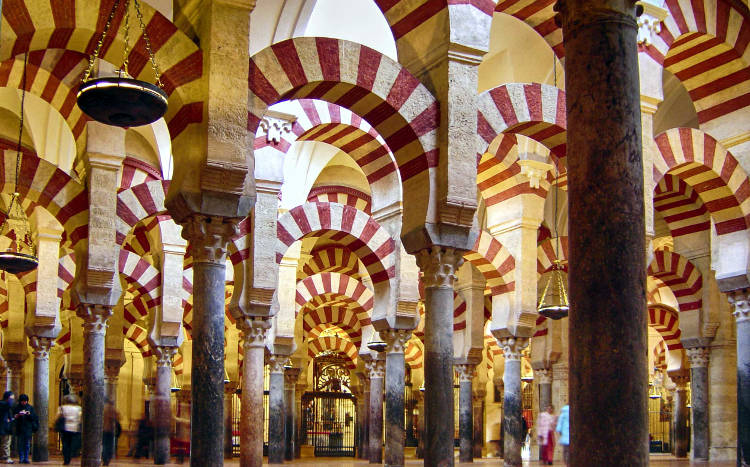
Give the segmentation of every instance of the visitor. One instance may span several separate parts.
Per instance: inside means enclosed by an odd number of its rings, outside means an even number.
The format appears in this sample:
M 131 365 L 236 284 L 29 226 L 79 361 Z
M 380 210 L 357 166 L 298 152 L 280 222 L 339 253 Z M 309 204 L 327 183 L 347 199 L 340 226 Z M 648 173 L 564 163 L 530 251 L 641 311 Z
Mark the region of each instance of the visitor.
M 556 431 L 560 435 L 559 442 L 562 447 L 564 463 L 567 467 L 569 464 L 569 446 L 570 442 L 569 437 L 569 405 L 566 405 L 562 407 L 560 415 L 557 422 Z
M 546 410 L 540 414 L 537 426 L 537 436 L 541 457 L 542 464 L 552 465 L 554 452 L 555 438 L 554 432 L 557 420 L 554 414 L 554 407 L 550 404 Z
M 39 426 L 39 420 L 33 408 L 29 403 L 29 398 L 27 394 L 21 394 L 16 405 L 13 409 L 13 414 L 17 444 L 17 449 L 19 457 L 19 462 L 23 464 L 30 464 L 29 456 L 32 434 L 38 430 Z
M 15 397 L 13 391 L 6 391 L 0 403 L 0 461 L 10 464 L 14 463 L 11 457 L 12 424 L 13 418 L 12 413 L 12 409 L 15 401 Z
M 77 396 L 69 394 L 63 397 L 63 405 L 59 407 L 58 413 L 58 417 L 62 417 L 64 421 L 63 426 L 63 430 L 60 434 L 61 438 L 63 455 L 64 465 L 69 465 L 72 457 L 74 443 L 78 437 L 80 432 L 81 414 L 81 408 L 78 404 Z
M 153 439 L 153 428 L 147 413 L 143 418 L 139 420 L 136 437 L 136 442 L 134 458 L 138 459 L 142 457 L 147 458 L 149 457 L 150 445 Z
M 119 420 L 119 414 L 116 409 L 114 404 L 111 400 L 106 398 L 103 414 L 103 440 L 102 461 L 103 465 L 107 466 L 115 453 L 116 453 L 118 432 Z

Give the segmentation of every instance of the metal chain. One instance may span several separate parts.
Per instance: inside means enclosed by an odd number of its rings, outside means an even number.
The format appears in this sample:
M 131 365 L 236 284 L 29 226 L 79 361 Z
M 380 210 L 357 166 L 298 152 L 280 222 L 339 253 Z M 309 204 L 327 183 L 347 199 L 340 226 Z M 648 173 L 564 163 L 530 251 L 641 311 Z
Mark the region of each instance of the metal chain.
M 124 33 L 124 37 L 125 45 L 123 53 L 123 62 L 120 70 L 125 73 L 126 77 L 128 74 L 128 69 L 130 48 L 129 39 L 129 25 L 130 11 L 129 0 L 125 0 L 125 4 Z
M 156 85 L 161 88 L 164 88 L 160 79 L 160 72 L 157 64 L 155 60 L 155 56 L 153 51 L 151 45 L 150 39 L 146 31 L 146 28 L 144 23 L 139 0 L 133 0 L 135 5 L 136 13 L 139 22 L 146 48 L 155 76 Z
M 99 39 L 95 48 L 93 55 L 90 55 L 89 60 L 89 65 L 84 73 L 82 81 L 85 83 L 90 77 L 93 71 L 95 60 L 97 58 L 99 58 L 99 54 L 103 45 L 103 43 L 110 28 L 115 14 L 118 8 L 120 0 L 115 0 L 114 4 L 104 28 L 102 34 Z

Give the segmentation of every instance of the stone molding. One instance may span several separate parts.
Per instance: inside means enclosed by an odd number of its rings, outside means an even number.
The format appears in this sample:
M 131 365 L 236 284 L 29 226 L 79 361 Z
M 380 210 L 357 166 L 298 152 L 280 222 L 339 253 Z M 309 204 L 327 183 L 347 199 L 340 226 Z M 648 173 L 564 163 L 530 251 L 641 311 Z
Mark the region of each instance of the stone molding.
M 51 347 L 55 345 L 55 339 L 51 337 L 37 336 L 29 336 L 29 344 L 33 350 L 34 360 L 48 360 Z
M 157 368 L 164 367 L 171 368 L 174 355 L 177 353 L 177 347 L 171 346 L 154 346 L 154 353 L 156 357 L 156 364 Z
M 242 328 L 242 337 L 243 348 L 246 350 L 253 348 L 263 347 L 270 327 L 270 322 L 265 319 L 246 319 L 245 324 Z
M 197 214 L 193 214 L 186 219 L 183 224 L 182 235 L 188 242 L 194 262 L 210 263 L 223 265 L 226 259 L 227 248 L 229 240 L 238 234 L 238 219 L 229 219 L 216 216 L 209 216 Z
M 288 355 L 273 354 L 269 359 L 269 367 L 270 373 L 284 373 L 284 367 L 289 359 Z
M 706 346 L 698 346 L 694 347 L 685 347 L 685 349 L 689 362 L 691 368 L 703 368 L 708 367 L 710 354 L 710 347 Z
M 498 344 L 503 350 L 505 361 L 521 361 L 522 351 L 528 344 L 529 338 L 510 336 L 508 337 L 497 338 Z
M 84 333 L 105 334 L 108 326 L 108 320 L 111 316 L 113 312 L 112 307 L 103 305 L 80 303 L 76 310 L 76 315 L 84 321 L 83 327 Z
M 371 361 L 365 362 L 365 368 L 369 376 L 369 380 L 376 379 L 383 379 L 385 375 L 385 360 L 373 360 Z
M 539 368 L 534 370 L 534 377 L 540 385 L 543 384 L 552 384 L 553 380 L 553 371 L 549 368 Z
M 476 365 L 472 363 L 461 363 L 457 364 L 454 364 L 454 368 L 457 374 L 458 374 L 459 382 L 471 382 L 475 374 Z
M 728 301 L 733 308 L 733 312 L 732 313 L 737 323 L 741 323 L 750 319 L 750 289 L 744 288 L 727 292 Z
M 452 248 L 445 248 L 434 246 L 433 248 L 421 250 L 415 255 L 417 264 L 423 274 L 422 278 L 425 288 L 438 287 L 452 288 L 456 278 L 456 272 L 464 261 L 462 253 Z
M 410 338 L 412 333 L 412 330 L 394 329 L 388 329 L 380 332 L 381 337 L 386 343 L 386 353 L 398 353 L 403 354 L 405 351 L 406 345 Z

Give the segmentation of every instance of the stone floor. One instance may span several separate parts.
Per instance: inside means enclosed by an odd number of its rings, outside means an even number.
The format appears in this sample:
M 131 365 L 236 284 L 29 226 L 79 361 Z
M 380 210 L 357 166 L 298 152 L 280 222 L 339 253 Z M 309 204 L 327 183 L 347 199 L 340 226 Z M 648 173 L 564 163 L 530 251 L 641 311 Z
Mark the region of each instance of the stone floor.
M 300 467 L 317 467 L 323 465 L 330 467 L 349 467 L 370 465 L 367 462 L 349 459 L 333 458 L 304 458 L 288 464 Z M 700 466 L 734 466 L 735 462 L 724 462 L 694 463 L 684 460 L 678 460 L 669 456 L 661 455 L 656 455 L 651 457 L 650 465 L 657 467 Z M 150 460 L 134 460 L 131 458 L 121 458 L 109 464 L 110 466 L 153 465 Z M 457 466 L 463 466 L 467 467 L 472 465 L 491 466 L 502 466 L 502 459 L 476 459 L 474 464 L 462 464 L 456 463 Z M 62 459 L 54 458 L 48 462 L 30 465 L 51 466 L 62 465 Z M 408 459 L 406 465 L 422 465 L 421 461 L 414 459 Z M 542 465 L 538 462 L 524 462 L 524 467 L 529 466 L 537 466 Z M 226 461 L 225 465 L 235 466 L 238 465 L 238 460 Z M 80 459 L 75 459 L 71 465 L 79 465 Z M 558 461 L 553 465 L 560 466 L 565 465 Z M 187 459 L 183 466 L 189 466 Z M 171 466 L 177 466 L 181 464 L 167 464 Z

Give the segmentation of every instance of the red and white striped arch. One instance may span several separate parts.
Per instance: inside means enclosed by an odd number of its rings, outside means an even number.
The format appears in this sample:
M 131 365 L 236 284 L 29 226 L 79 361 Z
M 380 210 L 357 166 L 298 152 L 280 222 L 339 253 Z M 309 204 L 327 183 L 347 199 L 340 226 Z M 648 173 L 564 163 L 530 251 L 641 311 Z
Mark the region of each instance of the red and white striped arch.
M 662 217 L 669 227 L 672 238 L 677 238 L 700 232 L 707 232 L 711 227 L 709 214 L 697 191 L 680 178 L 668 173 L 658 183 L 654 191 L 653 205 L 655 210 L 660 213 Z
M 300 280 L 313 275 L 326 272 L 334 272 L 347 275 L 355 279 L 359 280 L 359 260 L 357 256 L 348 249 L 343 247 L 331 245 L 311 250 L 310 258 L 302 269 L 304 276 L 297 278 Z
M 148 332 L 143 328 L 135 324 L 131 324 L 130 326 L 123 326 L 123 330 L 124 336 L 136 345 L 144 358 L 152 356 L 152 353 L 148 341 Z
M 702 274 L 688 259 L 670 250 L 659 249 L 654 252 L 654 258 L 648 269 L 648 274 L 658 279 L 670 288 L 678 302 L 679 311 L 699 310 L 702 305 Z
M 503 358 L 503 350 L 499 346 L 495 338 L 491 334 L 485 333 L 484 338 L 484 346 L 487 365 L 488 370 L 492 369 L 497 358 Z
M 29 50 L 64 49 L 89 55 L 93 52 L 115 0 L 75 0 L 48 2 L 44 0 L 15 0 L 4 4 L 3 15 L 6 25 L 2 30 L 4 47 L 0 50 L 0 60 L 5 60 Z M 150 39 L 155 58 L 162 71 L 161 79 L 169 99 L 169 106 L 165 117 L 175 146 L 186 128 L 202 121 L 203 108 L 201 83 L 203 64 L 202 53 L 195 43 L 176 28 L 170 21 L 147 4 L 142 3 L 143 20 Z M 126 3 L 121 2 L 110 29 L 113 33 L 104 42 L 99 56 L 112 63 L 121 63 L 124 43 L 122 23 Z M 133 43 L 128 58 L 130 74 L 139 79 L 153 82 L 153 72 L 148 62 L 144 38 L 140 34 Z
M 309 237 L 328 236 L 357 255 L 367 269 L 374 284 L 390 280 L 395 274 L 395 243 L 387 231 L 367 214 L 352 207 L 333 203 L 307 203 L 292 209 L 279 217 L 277 225 L 277 237 L 276 260 L 279 264 L 287 250 L 295 241 Z
M 516 18 L 524 22 L 534 29 L 550 46 L 554 51 L 557 57 L 561 59 L 564 57 L 564 50 L 562 29 L 556 25 L 554 20 L 555 12 L 553 9 L 556 0 L 498 0 L 495 8 L 495 12 L 507 14 Z
M 362 335 L 362 327 L 370 323 L 368 318 L 367 323 L 363 323 L 357 313 L 357 309 L 346 305 L 323 305 L 315 308 L 309 307 L 303 308 L 302 318 L 303 322 L 303 329 L 309 338 L 316 338 L 324 331 L 333 326 L 337 327 L 347 334 L 356 347 L 360 346 Z
M 554 263 L 557 260 L 567 261 L 568 255 L 568 236 L 559 236 L 561 255 L 560 259 L 555 252 L 555 244 L 557 240 L 547 237 L 538 242 L 537 249 L 537 272 L 539 276 L 551 270 Z M 566 264 L 563 269 L 567 270 Z
M 4 330 L 9 325 L 8 318 L 9 303 L 8 300 L 8 291 L 5 285 L 5 281 L 1 279 L 0 284 L 0 325 Z
M 139 321 L 147 318 L 149 313 L 149 309 L 145 302 L 149 297 L 142 295 L 138 295 L 123 306 L 123 314 L 125 321 L 131 325 Z
M 654 368 L 660 370 L 664 371 L 667 369 L 666 354 L 666 348 L 665 344 L 663 340 L 659 340 L 657 344 L 655 345 L 653 350 L 654 362 Z
M 308 355 L 311 359 L 322 353 L 327 351 L 332 352 L 339 352 L 345 356 L 348 360 L 348 368 L 352 369 L 356 368 L 358 359 L 357 348 L 351 341 L 335 336 L 326 336 L 308 341 Z
M 359 190 L 347 186 L 339 185 L 326 185 L 313 188 L 308 195 L 307 202 L 329 202 L 336 203 L 353 207 L 366 213 L 371 215 L 371 207 L 372 203 L 370 195 Z
M 160 247 L 153 248 L 160 240 L 159 224 L 161 216 L 155 216 L 137 224 L 122 244 L 122 248 L 144 258 L 149 264 L 154 262 L 154 257 L 148 254 L 154 250 L 158 250 Z M 171 219 L 167 214 L 164 218 Z
M 487 283 L 487 288 L 493 296 L 515 290 L 515 284 L 513 275 L 515 267 L 515 259 L 505 247 L 496 239 L 486 231 L 482 230 L 478 236 L 472 249 L 464 254 L 464 258 L 475 266 L 483 275 Z
M 699 123 L 703 124 L 741 110 L 746 113 L 737 114 L 738 118 L 747 115 L 747 108 L 750 104 L 750 71 L 748 57 L 748 44 L 750 40 L 750 13 L 744 3 L 727 0 L 665 0 L 665 6 L 670 12 L 663 22 L 661 32 L 654 39 L 654 44 L 645 50 L 658 63 L 671 72 L 684 84 L 692 99 L 697 111 Z
M 648 325 L 652 327 L 659 332 L 669 350 L 675 350 L 684 348 L 680 340 L 681 332 L 679 328 L 679 320 L 677 312 L 660 306 L 649 305 L 648 310 Z
M 175 375 L 182 375 L 184 371 L 184 359 L 181 352 L 177 352 L 174 357 L 172 366 L 175 372 Z M 239 352 L 240 357 L 242 356 L 242 352 Z
M 56 341 L 56 345 L 60 346 L 65 354 L 71 354 L 71 343 L 72 333 L 70 329 L 68 328 L 57 337 Z
M 132 284 L 133 288 L 137 293 L 148 297 L 145 304 L 149 308 L 160 305 L 161 301 L 161 273 L 149 263 L 136 254 L 120 249 L 118 265 L 120 274 L 124 276 L 128 282 Z
M 548 327 L 549 323 L 547 319 L 543 316 L 539 315 L 536 320 L 535 325 L 535 331 L 533 337 L 542 337 L 548 335 Z
M 75 278 L 76 266 L 73 252 L 69 254 L 64 256 L 59 259 L 58 268 L 57 295 L 61 300 L 60 305 L 60 310 L 62 311 L 72 309 L 70 291 Z
M 120 174 L 119 192 L 141 184 L 149 182 L 163 180 L 160 171 L 146 162 L 128 155 L 124 160 L 122 170 Z
M 434 188 L 434 181 L 430 174 L 434 171 L 438 160 L 437 129 L 439 122 L 438 102 L 420 82 L 398 63 L 367 47 L 347 41 L 327 38 L 295 38 L 272 45 L 253 56 L 250 61 L 248 129 L 253 136 L 267 107 L 282 100 L 313 98 L 327 101 L 349 109 L 370 123 L 383 138 L 394 155 L 400 174 L 404 195 L 425 201 L 404 206 L 404 230 L 408 231 L 424 222 Z
M 166 209 L 164 204 L 170 181 L 166 180 L 153 180 L 140 184 L 136 185 L 124 190 L 120 191 L 117 196 L 117 202 L 116 237 L 117 243 L 121 245 L 134 226 L 142 220 L 155 215 L 165 213 Z
M 412 337 L 407 343 L 405 350 L 405 363 L 409 365 L 412 370 L 419 369 L 423 367 L 423 353 L 421 341 L 417 338 Z
M 699 130 L 688 128 L 675 128 L 660 134 L 655 139 L 661 157 L 654 158 L 654 183 L 658 184 L 666 172 L 679 177 L 696 191 L 714 220 L 717 234 L 726 234 L 747 229 L 750 216 L 750 180 L 735 157 L 725 149 L 711 136 Z

